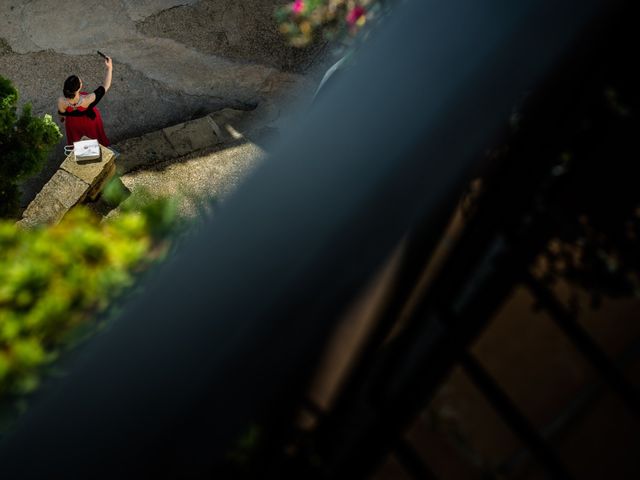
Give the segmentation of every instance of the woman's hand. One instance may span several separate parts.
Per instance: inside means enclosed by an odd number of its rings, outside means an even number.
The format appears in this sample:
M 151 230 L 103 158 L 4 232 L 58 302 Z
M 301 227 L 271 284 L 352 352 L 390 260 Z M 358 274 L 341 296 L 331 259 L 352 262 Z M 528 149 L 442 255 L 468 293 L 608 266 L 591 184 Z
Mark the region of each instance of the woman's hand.
M 111 57 L 109 57 L 105 60 L 105 64 L 108 70 L 112 70 L 113 66 Z

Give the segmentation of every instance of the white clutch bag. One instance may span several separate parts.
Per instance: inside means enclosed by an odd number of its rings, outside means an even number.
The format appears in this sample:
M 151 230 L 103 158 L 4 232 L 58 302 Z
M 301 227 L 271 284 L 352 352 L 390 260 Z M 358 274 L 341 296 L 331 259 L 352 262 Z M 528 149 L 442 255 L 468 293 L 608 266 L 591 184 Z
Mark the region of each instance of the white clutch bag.
M 100 146 L 97 140 L 93 139 L 88 140 L 84 140 L 72 143 L 74 145 L 65 145 L 64 150 L 66 155 L 74 154 L 76 161 L 85 161 L 99 159 L 101 156 Z

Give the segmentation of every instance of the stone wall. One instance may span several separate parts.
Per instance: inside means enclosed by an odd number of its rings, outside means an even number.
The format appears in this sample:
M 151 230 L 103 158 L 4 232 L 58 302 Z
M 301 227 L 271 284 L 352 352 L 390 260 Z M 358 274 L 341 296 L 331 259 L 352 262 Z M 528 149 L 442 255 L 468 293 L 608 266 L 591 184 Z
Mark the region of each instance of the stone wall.
M 94 161 L 81 163 L 77 162 L 73 153 L 68 156 L 23 213 L 23 217 L 17 224 L 28 228 L 44 224 L 54 224 L 60 221 L 69 210 L 86 199 L 94 200 L 106 183 L 115 174 L 115 154 L 109 149 L 101 146 L 101 158 Z

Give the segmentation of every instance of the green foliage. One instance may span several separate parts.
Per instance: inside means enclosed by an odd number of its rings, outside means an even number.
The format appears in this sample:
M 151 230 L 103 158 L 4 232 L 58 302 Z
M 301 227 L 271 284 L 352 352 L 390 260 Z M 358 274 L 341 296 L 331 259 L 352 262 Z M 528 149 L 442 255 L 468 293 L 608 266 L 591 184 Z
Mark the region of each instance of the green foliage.
M 297 47 L 304 47 L 320 36 L 330 39 L 341 37 L 348 33 L 353 35 L 368 23 L 372 22 L 378 18 L 385 0 L 293 0 L 276 10 L 275 15 L 281 33 L 286 36 L 290 44 Z
M 155 238 L 163 238 L 177 227 L 176 219 L 178 214 L 178 200 L 173 197 L 158 197 L 144 189 L 139 189 L 129 196 L 127 196 L 128 192 L 120 181 L 111 181 L 106 188 L 107 201 L 118 203 L 122 212 L 141 212 L 149 221 L 150 234 Z
M 102 199 L 108 204 L 115 207 L 119 205 L 125 201 L 129 197 L 130 193 L 122 183 L 122 182 L 118 176 L 116 176 L 107 183 L 102 190 L 101 195 Z
M 246 479 L 259 477 L 264 470 L 268 443 L 268 439 L 264 426 L 255 423 L 251 423 L 234 442 L 230 450 L 225 453 L 226 461 L 224 467 L 225 477 L 237 479 Z
M 0 221 L 0 399 L 30 392 L 37 387 L 42 368 L 56 358 L 57 353 L 81 330 L 87 326 L 96 313 L 105 309 L 113 299 L 133 284 L 136 273 L 163 254 L 162 244 L 154 235 L 157 217 L 162 218 L 164 230 L 174 219 L 168 201 L 159 200 L 152 203 L 153 216 L 147 210 L 137 211 L 130 209 L 103 222 L 86 208 L 76 207 L 57 225 L 28 230 L 16 226 L 13 222 Z
M 236 441 L 233 449 L 226 454 L 227 458 L 239 466 L 242 466 L 246 468 L 250 465 L 252 458 L 259 446 L 262 439 L 263 433 L 259 425 L 253 424 L 248 427 L 248 428 Z
M 19 195 L 19 183 L 29 176 L 40 171 L 49 153 L 62 136 L 61 132 L 50 115 L 45 115 L 41 118 L 32 116 L 32 109 L 30 104 L 25 105 L 20 116 L 17 109 L 18 93 L 9 80 L 0 76 L 0 217 L 6 217 L 14 214 L 17 207 Z

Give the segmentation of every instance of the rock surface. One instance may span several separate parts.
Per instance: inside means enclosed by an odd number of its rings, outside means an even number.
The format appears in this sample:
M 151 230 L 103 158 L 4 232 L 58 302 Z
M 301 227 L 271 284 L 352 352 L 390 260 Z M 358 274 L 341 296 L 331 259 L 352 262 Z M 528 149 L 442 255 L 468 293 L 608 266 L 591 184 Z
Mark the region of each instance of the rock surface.
M 181 156 L 186 155 L 194 151 L 199 150 L 220 143 L 221 139 L 219 134 L 220 130 L 210 117 L 207 116 L 193 121 L 165 128 L 163 131 L 174 151 Z

